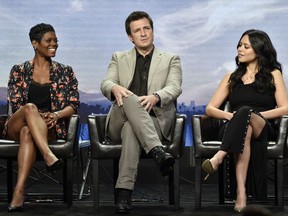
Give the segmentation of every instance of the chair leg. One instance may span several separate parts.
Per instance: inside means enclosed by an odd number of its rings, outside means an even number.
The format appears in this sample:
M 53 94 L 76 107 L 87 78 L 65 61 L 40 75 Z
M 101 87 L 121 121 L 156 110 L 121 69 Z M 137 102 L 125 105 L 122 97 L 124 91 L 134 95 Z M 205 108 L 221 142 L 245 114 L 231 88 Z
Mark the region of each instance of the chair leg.
M 92 159 L 92 167 L 91 171 L 92 169 L 93 186 L 93 193 L 94 207 L 95 209 L 99 209 L 99 160 L 95 159 Z
M 278 166 L 277 159 L 274 159 L 273 162 L 274 162 L 273 166 L 274 172 L 274 186 L 275 206 L 278 206 L 278 175 L 277 177 L 278 170 Z
M 13 192 L 13 160 L 11 159 L 7 159 L 7 200 L 9 204 L 12 200 Z
M 113 172 L 114 188 L 114 204 L 118 203 L 117 202 L 117 191 L 115 190 L 115 186 L 118 178 L 119 172 L 119 159 L 113 159 Z
M 174 164 L 172 172 L 169 173 L 168 178 L 169 195 L 169 205 L 174 205 L 175 203 L 175 197 L 174 184 L 174 180 L 175 164 Z
M 202 183 L 201 179 L 202 173 L 201 166 L 202 162 L 201 158 L 195 158 L 195 210 L 199 210 L 201 207 L 201 203 L 202 187 Z
M 89 154 L 89 158 L 88 156 L 86 167 L 84 171 L 83 172 L 82 177 L 82 181 L 80 190 L 79 195 L 79 200 L 82 199 L 83 194 L 87 179 L 89 171 L 91 161 L 90 156 Z
M 281 209 L 285 208 L 284 207 L 284 192 L 283 184 L 284 160 L 283 158 L 279 159 L 276 159 L 275 162 L 275 184 L 275 205 L 279 205 L 277 206 Z
M 224 204 L 225 202 L 225 194 L 224 189 L 225 191 L 224 187 L 225 183 L 224 185 L 224 167 L 222 163 L 219 167 L 218 172 L 218 182 L 219 198 L 219 204 Z
M 63 186 L 64 194 L 64 199 L 66 202 L 66 206 L 67 208 L 71 208 L 73 201 L 73 158 L 67 158 L 66 161 L 66 165 L 64 168 L 64 182 Z
M 172 205 L 174 204 L 175 209 L 178 210 L 180 207 L 180 163 L 179 159 L 176 159 L 173 167 L 173 171 L 169 176 L 169 204 Z

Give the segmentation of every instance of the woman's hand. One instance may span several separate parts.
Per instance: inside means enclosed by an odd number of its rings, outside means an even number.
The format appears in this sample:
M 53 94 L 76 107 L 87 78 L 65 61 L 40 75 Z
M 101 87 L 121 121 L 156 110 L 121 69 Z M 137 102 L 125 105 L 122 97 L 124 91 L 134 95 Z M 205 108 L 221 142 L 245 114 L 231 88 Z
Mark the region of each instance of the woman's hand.
M 231 120 L 233 116 L 236 112 L 234 111 L 233 113 L 229 112 L 226 112 L 226 119 L 230 121 Z
M 46 113 L 42 113 L 40 114 L 43 119 L 45 122 L 48 128 L 49 129 L 53 128 L 57 123 L 57 121 L 62 117 L 58 114 L 60 113 L 54 112 L 55 113 L 47 112 Z

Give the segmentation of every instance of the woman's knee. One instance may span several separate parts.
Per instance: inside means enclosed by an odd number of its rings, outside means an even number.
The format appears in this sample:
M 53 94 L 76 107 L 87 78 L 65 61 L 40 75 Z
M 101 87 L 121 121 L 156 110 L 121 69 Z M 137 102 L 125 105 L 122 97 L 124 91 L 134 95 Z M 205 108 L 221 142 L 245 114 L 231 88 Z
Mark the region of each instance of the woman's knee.
M 256 122 L 257 123 L 258 122 L 264 124 L 265 124 L 265 120 L 260 116 L 257 114 L 252 112 L 251 114 L 250 121 L 252 122 Z
M 237 112 L 238 113 L 247 113 L 253 110 L 252 109 L 250 106 L 244 106 L 240 108 L 239 109 Z
M 31 103 L 28 103 L 24 105 L 25 113 L 25 114 L 29 114 L 34 112 L 38 112 L 37 106 L 35 104 Z
M 30 140 L 32 140 L 32 137 L 31 132 L 28 126 L 23 126 L 21 130 L 20 131 L 20 135 L 21 139 Z
M 250 122 L 250 124 L 253 129 L 253 131 L 260 131 L 265 127 L 266 123 L 266 121 L 260 116 L 254 113 L 251 113 Z

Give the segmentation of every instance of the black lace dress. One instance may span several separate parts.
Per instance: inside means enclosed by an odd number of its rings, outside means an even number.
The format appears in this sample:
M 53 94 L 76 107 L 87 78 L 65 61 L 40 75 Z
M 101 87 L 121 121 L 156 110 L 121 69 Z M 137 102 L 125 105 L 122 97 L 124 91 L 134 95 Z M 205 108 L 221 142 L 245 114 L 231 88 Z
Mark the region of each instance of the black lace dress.
M 235 113 L 232 119 L 222 126 L 219 135 L 222 140 L 222 144 L 220 148 L 228 153 L 233 155 L 232 153 L 243 153 L 244 143 L 250 118 L 252 112 L 257 114 L 263 118 L 266 122 L 266 124 L 261 133 L 257 138 L 251 140 L 251 152 L 246 185 L 247 183 L 247 193 L 257 199 L 262 200 L 267 197 L 267 139 L 275 139 L 275 129 L 276 127 L 274 121 L 267 121 L 259 112 L 275 108 L 276 104 L 274 92 L 267 93 L 269 92 L 262 93 L 258 92 L 254 83 L 250 84 L 241 84 L 237 89 L 232 91 L 229 96 L 229 101 L 231 109 Z M 236 188 L 235 186 L 231 188 Z

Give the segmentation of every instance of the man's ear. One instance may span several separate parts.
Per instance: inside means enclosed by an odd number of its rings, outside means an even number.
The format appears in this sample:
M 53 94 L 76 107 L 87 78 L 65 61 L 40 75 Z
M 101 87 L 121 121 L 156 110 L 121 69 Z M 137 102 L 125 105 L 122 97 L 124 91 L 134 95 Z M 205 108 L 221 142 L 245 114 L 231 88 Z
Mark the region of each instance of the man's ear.
M 134 41 L 131 35 L 128 35 L 129 40 L 133 43 L 134 43 Z

